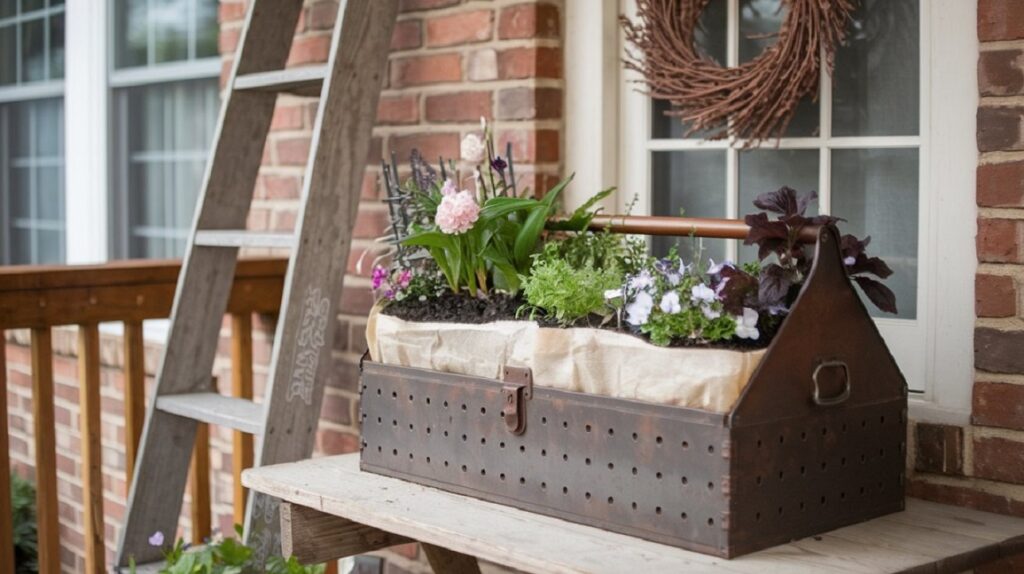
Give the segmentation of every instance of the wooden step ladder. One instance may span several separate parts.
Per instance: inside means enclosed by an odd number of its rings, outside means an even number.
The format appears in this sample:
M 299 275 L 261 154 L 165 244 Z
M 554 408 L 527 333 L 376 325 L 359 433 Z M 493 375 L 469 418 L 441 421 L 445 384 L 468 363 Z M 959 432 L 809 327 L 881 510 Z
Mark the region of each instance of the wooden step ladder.
M 158 530 L 171 542 L 176 533 L 197 426 L 201 422 L 252 433 L 256 438 L 255 466 L 300 460 L 311 456 L 321 407 L 324 379 L 331 364 L 332 326 L 340 296 L 381 87 L 399 0 L 341 0 L 326 66 L 285 69 L 296 25 L 303 7 L 303 0 L 251 0 L 224 100 L 172 310 L 170 332 L 159 370 L 155 396 L 149 406 L 117 554 L 117 566 L 127 566 L 131 557 L 139 564 L 162 560 L 162 549 L 150 546 L 147 539 Z M 291 251 L 267 388 L 262 404 L 217 394 L 211 386 L 211 372 L 240 247 L 290 247 Z M 284 234 L 244 231 L 278 93 L 320 96 L 295 232 Z M 277 501 L 262 495 L 249 496 L 244 534 L 260 560 L 280 550 Z

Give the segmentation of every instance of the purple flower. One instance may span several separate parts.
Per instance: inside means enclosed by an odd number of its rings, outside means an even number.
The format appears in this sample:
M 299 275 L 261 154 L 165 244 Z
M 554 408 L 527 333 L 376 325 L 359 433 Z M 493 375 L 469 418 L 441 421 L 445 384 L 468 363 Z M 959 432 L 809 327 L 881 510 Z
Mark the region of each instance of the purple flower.
M 157 547 L 163 547 L 165 540 L 164 535 L 161 531 L 157 531 L 148 538 L 148 542 L 150 546 Z
M 386 281 L 388 277 L 388 272 L 386 268 L 380 265 L 374 267 L 372 274 L 372 288 L 377 291 Z
M 506 161 L 500 156 L 495 156 L 491 162 L 491 167 L 500 174 L 503 174 L 508 165 Z
M 390 300 L 393 300 L 395 296 L 395 292 L 391 289 L 389 289 L 384 292 L 384 297 Z

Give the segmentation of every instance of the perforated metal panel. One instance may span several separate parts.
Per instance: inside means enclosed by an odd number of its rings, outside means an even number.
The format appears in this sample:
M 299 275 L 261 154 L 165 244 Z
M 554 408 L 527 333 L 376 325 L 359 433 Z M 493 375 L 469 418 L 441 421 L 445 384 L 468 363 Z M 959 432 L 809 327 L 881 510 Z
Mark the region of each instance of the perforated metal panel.
M 503 399 L 498 381 L 367 363 L 363 372 L 362 427 L 362 467 L 367 470 L 437 486 L 457 492 L 708 553 L 721 554 L 726 549 L 725 522 L 728 499 L 725 490 L 729 469 L 727 436 L 723 415 L 537 388 L 526 405 L 527 431 L 518 437 L 508 431 L 500 414 Z

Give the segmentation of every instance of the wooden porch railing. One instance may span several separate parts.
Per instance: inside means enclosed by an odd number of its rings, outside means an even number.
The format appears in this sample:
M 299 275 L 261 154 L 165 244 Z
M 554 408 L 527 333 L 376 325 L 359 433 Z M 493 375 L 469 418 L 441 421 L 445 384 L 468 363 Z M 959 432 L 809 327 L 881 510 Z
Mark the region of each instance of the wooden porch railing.
M 35 448 L 39 565 L 41 574 L 60 572 L 53 366 L 51 331 L 54 326 L 78 325 L 78 370 L 81 449 L 82 495 L 86 572 L 105 572 L 105 557 L 100 415 L 100 322 L 118 322 L 124 324 L 124 392 L 126 459 L 126 479 L 130 485 L 145 413 L 145 385 L 143 320 L 169 317 L 181 261 L 130 261 L 91 266 L 30 266 L 0 267 L 0 337 L 6 346 L 5 330 L 31 329 L 32 400 Z M 238 265 L 227 311 L 232 319 L 232 391 L 236 396 L 252 398 L 252 314 L 278 312 L 287 259 L 243 259 Z M 6 347 L 0 350 L 0 448 L 0 572 L 14 572 L 9 476 L 10 466 L 7 412 Z M 205 427 L 199 430 L 193 463 L 192 490 L 193 537 L 197 543 L 210 535 L 209 434 Z M 252 464 L 252 438 L 235 432 L 233 457 L 235 522 L 243 522 L 244 495 L 240 480 L 241 470 Z

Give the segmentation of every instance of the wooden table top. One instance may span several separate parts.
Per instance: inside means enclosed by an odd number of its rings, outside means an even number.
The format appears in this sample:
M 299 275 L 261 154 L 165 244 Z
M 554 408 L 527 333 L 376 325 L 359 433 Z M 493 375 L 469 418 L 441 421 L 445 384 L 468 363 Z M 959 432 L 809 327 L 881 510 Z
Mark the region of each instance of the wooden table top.
M 689 574 L 781 574 L 874 573 L 912 570 L 916 572 L 960 572 L 1004 556 L 1024 552 L 1024 519 L 994 514 L 908 498 L 906 511 L 730 560 L 705 555 L 557 519 L 358 470 L 358 453 L 245 470 L 242 482 L 249 488 L 289 502 L 527 572 L 560 573 L 685 572 Z

